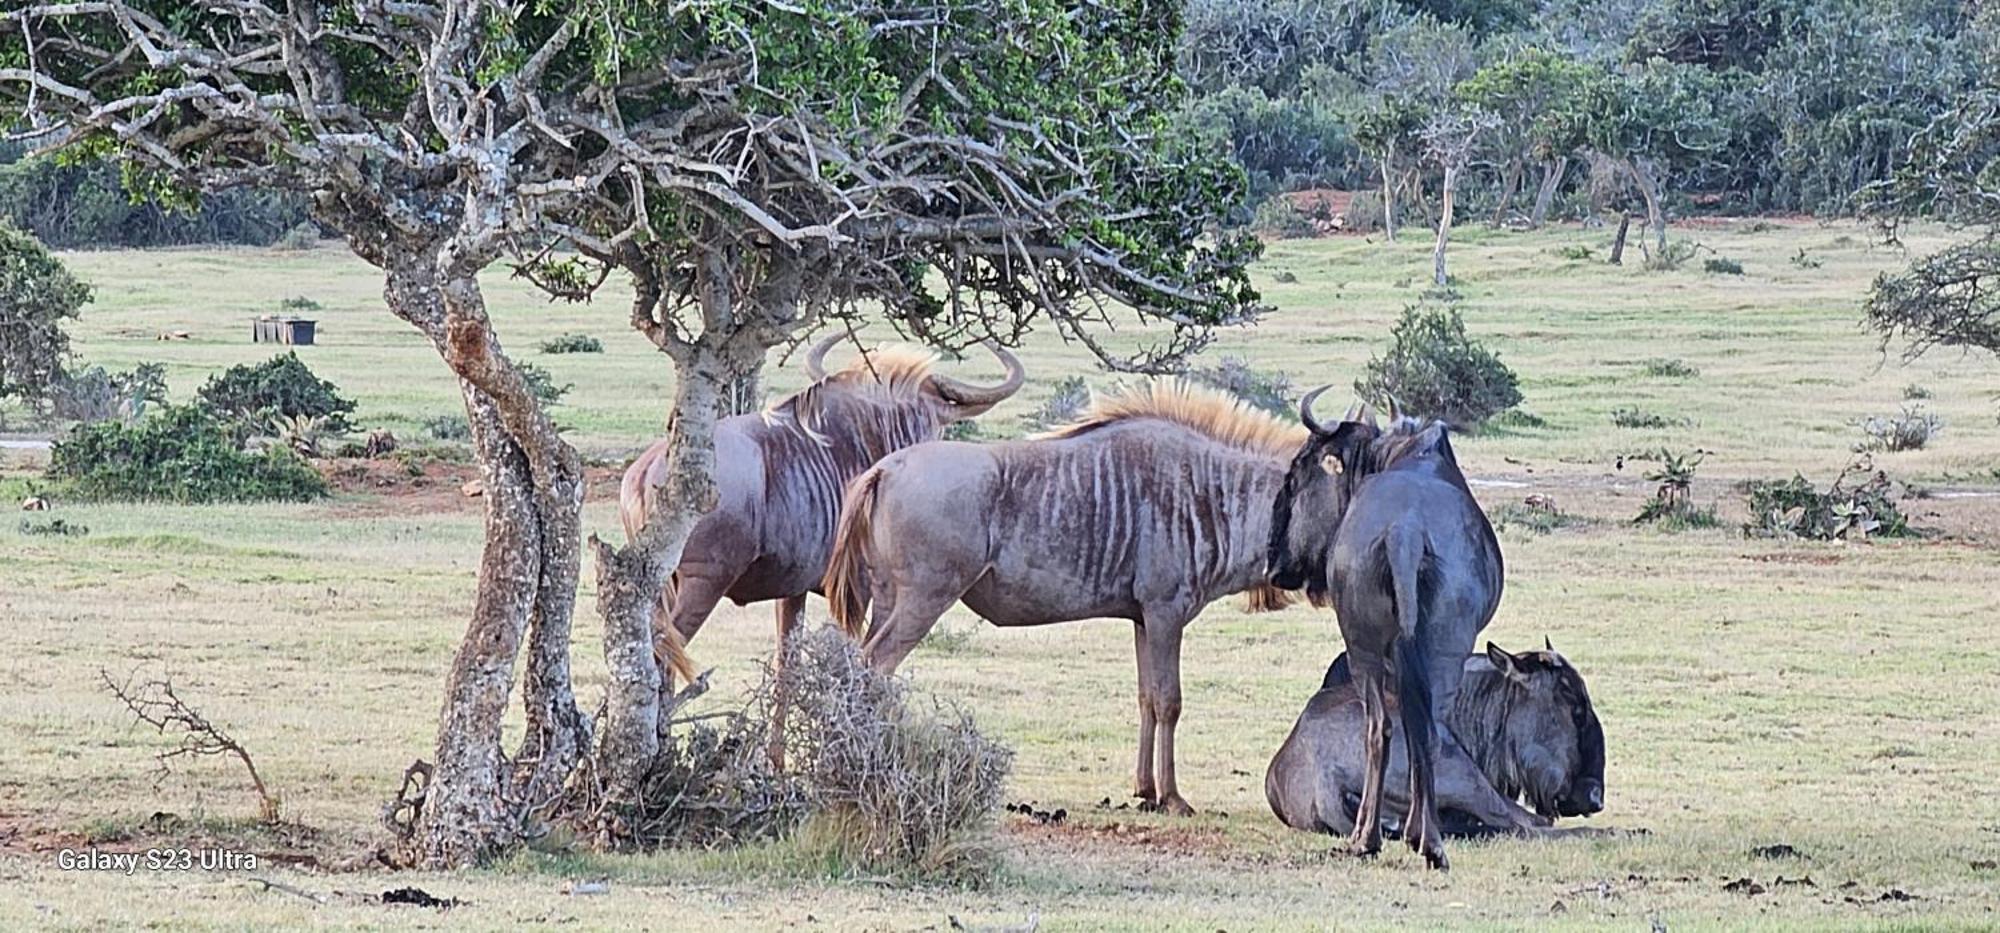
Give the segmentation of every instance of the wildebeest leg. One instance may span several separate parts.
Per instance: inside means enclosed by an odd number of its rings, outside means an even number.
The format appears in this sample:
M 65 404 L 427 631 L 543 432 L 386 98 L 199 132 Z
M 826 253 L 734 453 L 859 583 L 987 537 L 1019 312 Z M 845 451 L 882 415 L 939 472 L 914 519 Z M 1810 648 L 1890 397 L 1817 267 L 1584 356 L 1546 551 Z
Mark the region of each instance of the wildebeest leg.
M 1447 731 L 1439 737 L 1437 768 L 1438 808 L 1441 813 L 1448 810 L 1478 822 L 1487 833 L 1513 832 L 1531 835 L 1540 832 L 1549 822 L 1499 794 L 1469 755 Z M 1441 829 L 1446 835 L 1468 835 L 1469 831 L 1447 819 L 1442 822 Z
M 1134 639 L 1139 717 L 1134 797 L 1150 803 L 1158 800 L 1154 768 L 1156 720 L 1150 676 L 1150 651 L 1146 638 L 1146 629 L 1143 623 L 1134 622 Z
M 679 590 L 666 620 L 655 619 L 654 638 L 656 660 L 667 658 L 666 641 L 671 630 L 684 645 L 694 637 L 734 581 L 734 575 L 725 577 L 714 574 L 702 574 L 699 568 L 684 567 L 678 575 Z M 673 672 L 670 666 L 662 663 L 663 690 L 673 690 Z
M 1192 815 L 1194 810 L 1178 792 L 1175 751 L 1175 733 L 1182 703 L 1180 672 L 1180 652 L 1185 619 L 1176 615 L 1146 613 L 1148 620 L 1143 626 L 1150 655 L 1148 670 L 1155 723 L 1158 764 L 1157 802 L 1161 811 L 1175 815 Z
M 1349 647 L 1350 668 L 1363 709 L 1366 758 L 1363 775 L 1363 791 L 1349 843 L 1350 853 L 1363 856 L 1374 855 L 1381 847 L 1380 808 L 1390 751 L 1391 733 L 1385 699 L 1387 673 L 1382 656 Z
M 775 601 L 776 649 L 772 663 L 775 676 L 776 692 L 772 717 L 769 752 L 771 760 L 776 770 L 783 771 L 785 762 L 785 746 L 787 713 L 791 697 L 786 671 L 789 655 L 789 640 L 803 615 L 807 597 L 802 594 Z
M 884 674 L 893 672 L 928 633 L 947 609 L 962 595 L 963 590 L 946 593 L 905 591 L 899 593 L 890 612 L 886 616 L 878 614 L 870 622 L 862 648 L 864 660 L 872 669 Z

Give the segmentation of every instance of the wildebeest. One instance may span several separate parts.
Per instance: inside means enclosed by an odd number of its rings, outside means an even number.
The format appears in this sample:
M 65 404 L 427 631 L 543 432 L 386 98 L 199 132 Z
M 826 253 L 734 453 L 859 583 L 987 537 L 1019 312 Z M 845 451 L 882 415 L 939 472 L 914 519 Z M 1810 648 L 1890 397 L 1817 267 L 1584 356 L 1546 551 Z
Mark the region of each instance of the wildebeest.
M 1603 809 L 1605 751 L 1603 733 L 1580 672 L 1552 648 L 1511 654 L 1488 642 L 1485 653 L 1465 659 L 1458 699 L 1442 718 L 1463 744 L 1441 743 L 1437 771 L 1438 805 L 1443 832 L 1449 836 L 1523 831 L 1559 816 L 1587 816 Z M 1344 653 L 1335 661 L 1266 771 L 1266 800 L 1282 823 L 1298 829 L 1344 835 L 1351 833 L 1366 772 L 1365 724 L 1359 692 L 1350 678 Z M 1405 736 L 1393 735 L 1384 795 L 1392 814 L 1408 802 L 1396 790 L 1408 786 Z M 1527 814 L 1515 800 L 1524 798 L 1536 812 Z
M 1025 374 L 1015 355 L 990 346 L 1008 373 L 1002 382 L 990 387 L 973 386 L 930 371 L 934 356 L 908 348 L 889 348 L 870 354 L 829 375 L 823 367 L 824 354 L 845 334 L 835 334 L 812 347 L 803 361 L 812 384 L 759 412 L 726 418 L 715 427 L 717 504 L 693 529 L 663 599 L 662 621 L 655 624 L 655 651 L 672 672 L 689 681 L 695 675 L 684 648 L 724 596 L 739 604 L 776 599 L 779 645 L 797 624 L 808 592 L 817 591 L 826 569 L 842 490 L 848 481 L 890 452 L 937 437 L 948 424 L 981 415 L 1019 389 Z M 661 440 L 644 453 L 626 470 L 621 487 L 621 513 L 628 535 L 635 535 L 654 489 L 664 477 L 669 441 Z
M 1299 451 L 1274 502 L 1268 560 L 1272 583 L 1285 588 L 1303 585 L 1316 602 L 1331 598 L 1367 721 L 1368 770 L 1350 848 L 1358 854 L 1374 854 L 1381 843 L 1379 812 L 1391 740 L 1384 691 L 1394 681 L 1408 746 L 1411 798 L 1403 837 L 1433 868 L 1448 869 L 1436 812 L 1434 763 L 1450 731 L 1434 724 L 1433 710 L 1452 710 L 1462 674 L 1462 661 L 1497 608 L 1503 587 L 1503 565 L 1496 538 L 1458 468 L 1444 423 L 1401 417 L 1394 407 L 1385 433 L 1371 417 L 1346 419 L 1330 430 L 1317 423 L 1310 408 L 1324 386 L 1302 399 L 1299 416 L 1312 435 Z
M 956 600 L 997 626 L 1027 626 L 1095 618 L 1132 619 L 1139 676 L 1139 730 L 1135 793 L 1171 813 L 1193 812 L 1177 790 L 1173 737 L 1181 710 L 1180 649 L 1183 628 L 1212 600 L 1248 589 L 1254 609 L 1281 606 L 1286 595 L 1265 585 L 1262 572 L 1270 502 L 1283 482 L 1286 458 L 1304 437 L 1297 426 L 1250 409 L 1231 397 L 1174 380 L 1159 380 L 1099 397 L 1081 420 L 1041 438 L 982 445 L 934 441 L 896 452 L 849 486 L 826 589 L 836 620 L 855 635 L 872 600 L 863 655 L 876 670 L 893 671 Z

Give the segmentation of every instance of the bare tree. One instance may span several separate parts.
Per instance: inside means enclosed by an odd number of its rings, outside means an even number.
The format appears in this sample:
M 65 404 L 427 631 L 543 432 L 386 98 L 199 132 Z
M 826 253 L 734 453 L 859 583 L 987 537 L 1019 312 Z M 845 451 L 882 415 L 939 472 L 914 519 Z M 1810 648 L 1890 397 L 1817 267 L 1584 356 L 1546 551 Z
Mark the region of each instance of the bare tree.
M 669 478 L 643 531 L 622 550 L 596 542 L 613 691 L 601 761 L 616 787 L 656 749 L 664 681 L 649 655 L 652 597 L 713 494 L 713 424 L 774 348 L 829 316 L 849 323 L 879 311 L 915 337 L 948 348 L 987 338 L 1012 343 L 1039 321 L 1115 368 L 1165 369 L 1205 342 L 1208 327 L 1249 321 L 1259 308 L 1244 271 L 1255 242 L 1212 234 L 1212 221 L 1239 197 L 1241 172 L 1169 132 L 1177 15 L 1165 8 L 1082 16 L 1050 1 L 892 4 L 855 0 L 799 7 L 752 2 L 672 3 L 637 11 L 612 0 L 545 6 L 490 0 L 86 0 L 21 4 L 0 17 L 0 100 L 44 144 L 122 158 L 159 191 L 260 186 L 310 194 L 315 216 L 383 272 L 388 307 L 427 336 L 459 379 L 487 485 L 487 534 L 471 621 L 447 681 L 435 757 L 405 855 L 424 864 L 463 865 L 516 840 L 555 805 L 594 737 L 571 692 L 568 646 L 582 541 L 580 465 L 507 356 L 486 312 L 477 273 L 504 260 L 559 297 L 586 298 L 621 270 L 635 282 L 631 321 L 676 367 Z M 1120 305 L 1133 310 L 1153 343 L 1110 345 L 1097 335 Z M 501 722 L 518 675 L 528 726 L 515 751 L 503 750 Z
M 266 823 L 276 823 L 280 820 L 279 798 L 269 790 L 247 749 L 178 695 L 169 677 L 150 679 L 135 685 L 130 678 L 121 683 L 100 668 L 100 679 L 107 690 L 123 704 L 136 720 L 164 735 L 172 733 L 178 737 L 178 745 L 156 755 L 162 778 L 169 773 L 173 762 L 179 759 L 219 756 L 233 757 L 241 763 L 259 799 L 259 818 Z
M 1498 118 L 1489 112 L 1475 109 L 1460 109 L 1435 113 L 1418 132 L 1425 148 L 1424 158 L 1442 170 L 1441 203 L 1433 252 L 1434 282 L 1439 287 L 1447 285 L 1446 250 L 1454 215 L 1454 198 L 1459 179 L 1478 148 L 1481 135 L 1498 126 Z

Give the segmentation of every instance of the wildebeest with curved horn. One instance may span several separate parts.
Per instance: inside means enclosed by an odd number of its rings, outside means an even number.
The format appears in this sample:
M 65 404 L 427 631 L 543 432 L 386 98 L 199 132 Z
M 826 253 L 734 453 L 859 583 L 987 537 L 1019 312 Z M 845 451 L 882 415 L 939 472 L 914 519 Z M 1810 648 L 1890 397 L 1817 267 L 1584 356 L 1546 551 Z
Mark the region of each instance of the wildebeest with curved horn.
M 663 598 L 663 613 L 655 625 L 655 651 L 671 672 L 690 682 L 695 674 L 684 648 L 724 596 L 739 604 L 776 599 L 779 645 L 799 621 L 808 592 L 817 591 L 826 570 L 842 490 L 847 482 L 890 452 L 939 436 L 950 423 L 982 415 L 1021 387 L 1025 374 L 1017 357 L 1001 348 L 989 346 L 1008 374 L 997 386 L 975 386 L 932 372 L 933 354 L 895 346 L 866 355 L 831 375 L 823 368 L 825 355 L 846 333 L 824 337 L 805 355 L 804 366 L 813 383 L 759 412 L 722 419 L 715 428 L 717 505 L 695 525 Z M 636 535 L 654 490 L 664 478 L 669 442 L 663 439 L 644 452 L 624 473 L 619 507 L 628 535 Z
M 1587 816 L 1603 809 L 1605 751 L 1603 732 L 1580 672 L 1554 649 L 1509 653 L 1489 642 L 1484 653 L 1465 658 L 1458 700 L 1442 718 L 1462 743 L 1439 743 L 1437 794 L 1442 831 L 1449 836 L 1534 832 L 1557 816 Z M 1330 667 L 1320 689 L 1311 698 L 1266 771 L 1266 799 L 1281 822 L 1296 829 L 1345 835 L 1352 832 L 1366 773 L 1365 720 L 1344 653 Z M 1383 794 L 1392 814 L 1400 803 L 1397 786 L 1407 787 L 1407 752 L 1403 734 L 1394 734 Z M 1526 812 L 1515 799 L 1524 797 L 1535 812 Z
M 1041 438 L 981 445 L 935 441 L 896 452 L 855 480 L 847 492 L 826 589 L 836 620 L 857 637 L 870 601 L 874 605 L 863 649 L 871 667 L 893 671 L 956 600 L 997 626 L 1026 626 L 1096 618 L 1124 618 L 1134 622 L 1140 713 L 1135 793 L 1171 813 L 1193 812 L 1177 789 L 1173 738 L 1181 710 L 1180 649 L 1183 629 L 1211 600 L 1248 590 L 1254 609 L 1282 606 L 1286 595 L 1264 584 L 1262 548 L 1268 537 L 1269 503 L 1282 485 L 1287 457 L 1304 437 L 1296 426 L 1251 409 L 1230 397 L 1175 380 L 1159 380 L 1097 398 L 1082 419 Z
M 1304 586 L 1317 603 L 1331 598 L 1367 721 L 1368 769 L 1350 848 L 1358 854 L 1374 854 L 1382 843 L 1379 813 L 1391 739 L 1384 691 L 1394 682 L 1409 751 L 1410 809 L 1403 837 L 1434 869 L 1448 869 L 1437 816 L 1434 766 L 1441 740 L 1455 740 L 1433 713 L 1454 708 L 1465 658 L 1498 606 L 1503 586 L 1503 564 L 1497 541 L 1458 467 L 1444 423 L 1400 416 L 1391 399 L 1391 422 L 1385 433 L 1370 416 L 1323 428 L 1313 416 L 1312 405 L 1325 386 L 1302 399 L 1299 417 L 1312 434 L 1296 455 L 1272 508 L 1268 562 L 1272 583 L 1282 587 Z

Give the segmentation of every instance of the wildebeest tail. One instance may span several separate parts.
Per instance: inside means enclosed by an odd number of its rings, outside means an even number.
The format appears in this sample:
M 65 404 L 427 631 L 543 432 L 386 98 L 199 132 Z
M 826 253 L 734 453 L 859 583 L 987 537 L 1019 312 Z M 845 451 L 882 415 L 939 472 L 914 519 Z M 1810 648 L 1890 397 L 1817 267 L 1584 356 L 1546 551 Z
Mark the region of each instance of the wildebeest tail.
M 872 522 L 882 471 L 879 465 L 862 473 L 849 483 L 845 492 L 823 588 L 834 619 L 850 637 L 860 638 L 869 601 L 867 555 L 872 535 Z
M 664 455 L 665 444 L 657 444 L 641 454 L 622 476 L 620 490 L 619 511 L 628 546 L 639 536 L 651 507 L 652 489 L 645 482 L 646 476 L 657 459 Z M 685 639 L 670 625 L 671 611 L 677 597 L 677 574 L 670 574 L 662 588 L 659 605 L 654 620 L 656 661 L 667 667 L 683 682 L 692 683 L 696 675 L 695 665 L 687 655 Z
M 1396 690 L 1412 782 L 1411 805 L 1413 809 L 1405 831 L 1415 822 L 1420 789 L 1435 802 L 1436 781 L 1431 741 L 1434 727 L 1428 662 L 1422 634 L 1424 544 L 1416 534 L 1399 529 L 1391 531 L 1386 557 L 1399 629 L 1393 648 L 1396 666 Z

